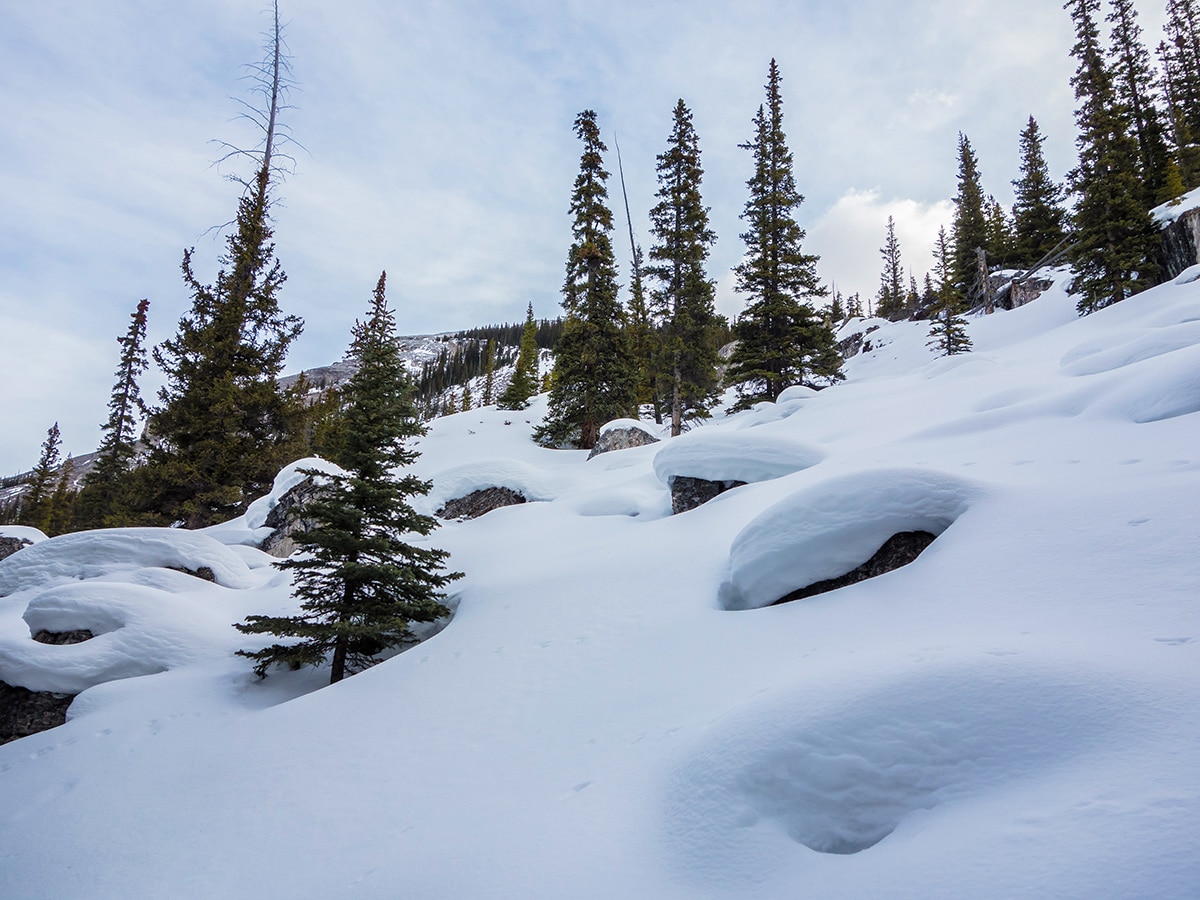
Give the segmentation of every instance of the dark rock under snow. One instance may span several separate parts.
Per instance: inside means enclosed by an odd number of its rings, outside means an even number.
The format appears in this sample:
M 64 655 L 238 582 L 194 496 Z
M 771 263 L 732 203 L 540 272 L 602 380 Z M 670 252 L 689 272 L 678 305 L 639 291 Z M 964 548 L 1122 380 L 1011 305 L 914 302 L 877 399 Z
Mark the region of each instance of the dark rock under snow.
M 450 500 L 435 513 L 438 517 L 446 519 L 473 519 L 499 508 L 526 503 L 528 499 L 518 492 L 506 487 L 490 487 L 471 492 L 463 497 Z

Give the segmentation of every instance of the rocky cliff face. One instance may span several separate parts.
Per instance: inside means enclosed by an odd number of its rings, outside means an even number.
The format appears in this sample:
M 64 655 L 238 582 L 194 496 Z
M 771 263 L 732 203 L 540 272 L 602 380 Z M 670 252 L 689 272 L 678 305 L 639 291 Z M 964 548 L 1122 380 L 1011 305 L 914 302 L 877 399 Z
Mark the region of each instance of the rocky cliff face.
M 1193 208 L 1185 212 L 1163 229 L 1160 256 L 1161 273 L 1160 280 L 1166 281 L 1174 278 L 1186 269 L 1200 261 L 1200 208 Z

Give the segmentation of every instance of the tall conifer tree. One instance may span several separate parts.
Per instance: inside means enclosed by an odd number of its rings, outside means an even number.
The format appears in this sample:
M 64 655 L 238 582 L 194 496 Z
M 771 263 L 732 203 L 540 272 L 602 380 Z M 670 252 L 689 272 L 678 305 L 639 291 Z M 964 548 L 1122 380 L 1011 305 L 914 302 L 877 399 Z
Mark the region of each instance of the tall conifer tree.
M 1127 109 L 1119 102 L 1099 41 L 1096 20 L 1100 0 L 1068 0 L 1077 38 L 1071 54 L 1080 62 L 1072 81 L 1077 101 L 1076 118 L 1078 129 L 1079 166 L 1071 173 L 1072 188 L 1079 198 L 1073 219 L 1078 240 L 1072 250 L 1072 262 L 1077 273 L 1075 289 L 1080 296 L 1077 305 L 1082 314 L 1110 305 L 1152 285 L 1156 274 L 1157 233 L 1141 195 L 1137 171 L 1137 143 L 1131 135 Z
M 299 512 L 311 528 L 296 538 L 302 552 L 275 565 L 294 574 L 294 596 L 301 600 L 301 613 L 289 617 L 252 615 L 236 627 L 245 634 L 270 634 L 294 640 L 238 653 L 256 661 L 255 672 L 263 677 L 274 664 L 317 665 L 331 661 L 331 684 L 373 663 L 383 651 L 410 642 L 412 622 L 430 622 L 447 615 L 444 588 L 461 573 L 444 572 L 448 552 L 408 542 L 412 534 L 427 536 L 436 526 L 436 519 L 415 513 L 408 498 L 427 493 L 431 483 L 398 472 L 419 456 L 406 442 L 424 433 L 413 400 L 414 389 L 401 360 L 392 311 L 386 306 L 386 272 L 378 280 L 367 319 L 354 325 L 352 350 L 360 367 L 344 388 L 345 409 L 342 413 L 342 440 L 336 460 L 343 472 L 321 476 L 321 489 Z
M 739 398 L 735 408 L 746 408 L 762 400 L 775 400 L 786 387 L 816 378 L 831 380 L 841 378 L 841 362 L 831 331 L 811 306 L 813 300 L 825 296 L 816 272 L 817 256 L 802 252 L 804 233 L 794 215 L 804 198 L 797 189 L 793 171 L 793 158 L 784 133 L 780 73 L 772 58 L 766 90 L 767 100 L 754 117 L 755 138 L 743 146 L 754 154 L 754 174 L 748 181 L 749 195 L 742 216 L 748 228 L 741 236 L 747 247 L 745 260 L 734 269 L 737 290 L 748 297 L 748 306 L 733 327 L 738 344 L 730 360 L 725 381 L 738 386 Z
M 976 250 L 988 247 L 988 230 L 984 207 L 984 196 L 977 157 L 966 135 L 960 132 L 958 142 L 959 165 L 958 174 L 958 191 L 954 201 L 955 209 L 952 228 L 953 238 L 953 277 L 956 285 L 965 297 L 977 281 L 979 268 Z
M 98 451 L 99 457 L 85 478 L 79 501 L 79 515 L 85 527 L 113 527 L 131 524 L 130 499 L 128 495 L 137 442 L 136 426 L 147 411 L 137 381 L 149 365 L 144 345 L 149 301 L 143 298 L 137 305 L 126 334 L 119 338 L 120 356 L 114 385 L 108 406 L 109 412 Z
M 1141 38 L 1142 32 L 1132 0 L 1110 0 L 1111 9 L 1107 19 L 1112 25 L 1110 54 L 1113 61 L 1114 86 L 1118 100 L 1127 110 L 1137 148 L 1137 161 L 1142 184 L 1141 197 L 1143 202 L 1149 209 L 1170 198 L 1159 199 L 1166 186 L 1169 157 L 1163 122 L 1157 104 L 1153 70 L 1149 54 Z
M 614 140 L 618 158 L 620 183 L 626 216 L 631 256 L 631 274 L 628 318 L 629 342 L 637 367 L 637 404 L 639 412 L 643 404 L 651 404 L 657 424 L 662 424 L 662 408 L 658 388 L 658 361 L 660 353 L 658 335 L 652 324 L 643 281 L 644 261 L 642 248 L 635 239 L 625 182 L 619 144 Z
M 256 154 L 257 171 L 240 200 L 233 233 L 228 236 L 216 282 L 204 285 L 192 271 L 192 250 L 185 251 L 182 266 L 184 280 L 193 297 L 191 310 L 180 319 L 176 335 L 154 349 L 153 357 L 167 377 L 149 425 L 155 443 L 145 472 L 149 511 L 194 529 L 225 520 L 243 511 L 251 500 L 267 493 L 278 470 L 303 450 L 302 413 L 298 398 L 281 391 L 277 383 L 289 346 L 302 330 L 300 318 L 280 313 L 277 295 L 286 277 L 275 255 L 270 220 L 271 188 L 278 175 L 279 114 L 288 73 L 277 9 L 268 45 L 268 59 L 259 70 L 267 106 L 262 112 L 263 143 Z
M 607 149 L 601 138 L 594 111 L 584 110 L 575 120 L 575 131 L 584 146 L 571 200 L 573 243 L 568 253 L 563 305 L 566 315 L 557 348 L 547 415 L 533 436 L 541 443 L 552 446 L 575 446 L 585 450 L 594 447 L 602 426 L 608 421 L 636 413 L 637 368 L 628 341 L 625 310 L 619 302 L 615 260 L 610 237 L 614 221 L 606 202 L 608 173 L 603 167 L 603 154 Z
M 1033 266 L 1060 244 L 1065 236 L 1066 211 L 1063 206 L 1064 194 L 1062 187 L 1051 179 L 1043 151 L 1044 138 L 1034 117 L 1030 116 L 1027 124 L 1020 134 L 1020 178 L 1012 182 L 1015 190 L 1013 213 L 1014 235 L 1014 264 L 1023 267 Z
M 55 475 L 59 468 L 61 457 L 61 436 L 59 426 L 56 421 L 47 431 L 47 436 L 42 446 L 38 462 L 32 471 L 28 482 L 30 486 L 21 499 L 21 509 L 17 523 L 44 529 L 48 522 Z
M 894 217 L 889 214 L 884 247 L 879 249 L 883 262 L 880 287 L 876 302 L 876 314 L 894 321 L 903 318 L 906 312 L 906 307 L 900 246 L 895 233 Z
M 670 391 L 671 435 L 681 435 L 684 417 L 706 416 L 715 397 L 717 382 L 716 320 L 713 283 L 706 275 L 705 264 L 716 235 L 709 226 L 708 208 L 703 205 L 700 188 L 703 176 L 698 139 L 692 123 L 692 114 L 681 98 L 674 109 L 674 122 L 666 151 L 657 157 L 658 202 L 649 213 L 655 242 L 650 250 L 651 265 L 647 271 L 660 285 L 652 294 L 654 314 L 662 332 L 662 359 Z

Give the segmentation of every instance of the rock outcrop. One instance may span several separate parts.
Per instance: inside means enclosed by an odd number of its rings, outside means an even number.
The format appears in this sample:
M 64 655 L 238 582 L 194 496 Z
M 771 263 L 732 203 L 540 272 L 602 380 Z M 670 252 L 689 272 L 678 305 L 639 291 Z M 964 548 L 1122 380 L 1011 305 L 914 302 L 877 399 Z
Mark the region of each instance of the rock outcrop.
M 506 487 L 491 487 L 474 491 L 466 496 L 449 501 L 435 513 L 438 517 L 446 519 L 473 519 L 499 508 L 526 503 L 528 499 L 518 492 Z
M 727 481 L 712 481 L 700 478 L 685 476 L 675 476 L 670 479 L 669 488 L 671 492 L 673 514 L 679 514 L 696 508 L 733 488 L 745 485 L 748 482 L 731 480 Z
M 14 537 L 0 536 L 0 561 L 17 552 L 24 547 L 32 545 L 32 541 Z
M 276 529 L 261 545 L 262 550 L 275 557 L 286 558 L 298 549 L 295 539 L 295 535 L 307 532 L 311 527 L 311 523 L 300 515 L 301 508 L 321 493 L 322 487 L 315 483 L 312 477 L 308 477 L 282 495 L 267 515 L 263 525 Z
M 603 432 L 588 457 L 589 460 L 598 455 L 608 452 L 653 444 L 660 440 L 642 427 L 631 425 L 609 428 Z
M 884 574 L 913 562 L 936 538 L 934 534 L 923 531 L 899 532 L 889 538 L 877 552 L 865 563 L 842 576 L 817 582 L 789 593 L 770 605 L 776 605 L 821 594 Z
M 1193 208 L 1183 213 L 1173 222 L 1164 228 L 1161 234 L 1160 265 L 1161 265 L 1160 280 L 1167 281 L 1175 278 L 1186 269 L 1200 262 L 1200 208 Z
M 0 745 L 65 724 L 67 710 L 76 695 L 48 692 L 35 692 L 0 681 Z

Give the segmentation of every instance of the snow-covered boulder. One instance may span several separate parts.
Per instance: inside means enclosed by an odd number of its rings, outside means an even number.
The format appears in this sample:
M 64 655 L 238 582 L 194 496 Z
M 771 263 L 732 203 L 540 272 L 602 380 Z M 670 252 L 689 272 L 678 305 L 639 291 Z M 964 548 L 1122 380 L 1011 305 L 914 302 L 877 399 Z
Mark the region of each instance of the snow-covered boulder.
M 888 469 L 844 475 L 796 492 L 773 505 L 745 526 L 731 546 L 729 574 L 718 595 L 724 609 L 737 610 L 765 607 L 806 586 L 844 575 L 866 562 L 896 533 L 921 531 L 940 536 L 968 507 L 981 490 L 969 482 L 951 475 L 916 469 Z
M 23 548 L 47 539 L 46 535 L 38 529 L 26 526 L 6 525 L 0 527 L 0 560 L 4 559 Z
M 124 528 L 79 532 L 63 535 L 35 544 L 0 562 L 0 598 L 29 588 L 86 579 L 121 571 L 132 571 L 148 567 L 174 568 L 196 573 L 203 569 L 210 569 L 216 583 L 229 588 L 248 588 L 254 583 L 249 566 L 239 554 L 202 532 L 160 528 Z
M 609 452 L 643 446 L 659 442 L 659 438 L 654 435 L 650 427 L 636 419 L 619 419 L 606 424 L 601 430 L 600 437 L 588 456 L 589 460 L 598 455 Z
M 671 440 L 655 457 L 653 465 L 656 477 L 672 491 L 672 507 L 676 514 L 690 510 L 735 486 L 775 479 L 812 466 L 825 457 L 822 451 L 786 436 L 754 429 L 732 432 L 700 429 Z

